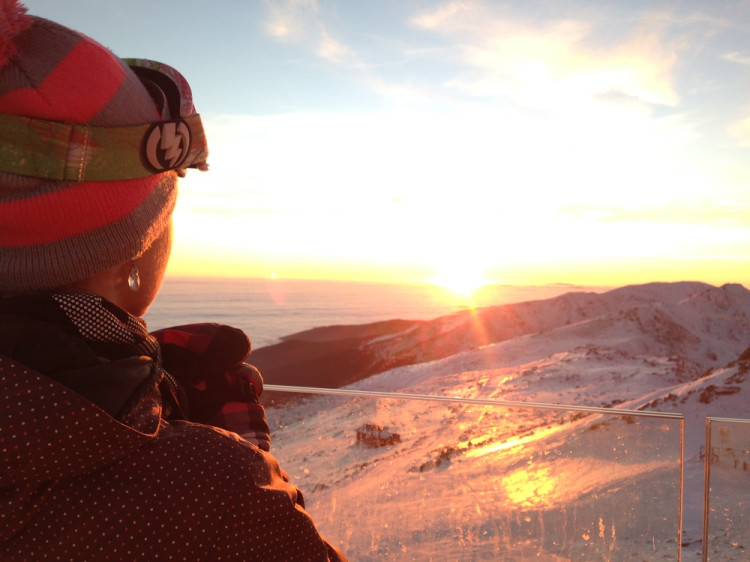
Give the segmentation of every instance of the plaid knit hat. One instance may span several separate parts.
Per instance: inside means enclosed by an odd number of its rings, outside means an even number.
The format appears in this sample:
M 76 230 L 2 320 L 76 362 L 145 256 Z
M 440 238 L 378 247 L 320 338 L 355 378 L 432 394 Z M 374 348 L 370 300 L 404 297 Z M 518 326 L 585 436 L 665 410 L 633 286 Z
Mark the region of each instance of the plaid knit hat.
M 206 168 L 207 149 L 200 119 L 196 113 L 187 81 L 171 67 L 150 61 L 121 59 L 88 37 L 50 21 L 26 14 L 26 9 L 15 0 L 0 0 L 0 292 L 44 290 L 64 286 L 140 256 L 167 227 L 175 202 L 177 177 L 188 167 Z

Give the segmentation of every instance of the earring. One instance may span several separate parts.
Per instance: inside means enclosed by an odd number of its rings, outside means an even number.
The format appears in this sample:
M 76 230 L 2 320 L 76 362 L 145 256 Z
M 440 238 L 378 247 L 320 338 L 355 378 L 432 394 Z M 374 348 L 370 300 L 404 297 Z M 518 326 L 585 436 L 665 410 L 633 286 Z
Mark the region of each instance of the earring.
M 140 281 L 139 272 L 137 267 L 135 263 L 133 263 L 128 276 L 128 285 L 131 291 L 135 292 L 139 290 L 140 285 Z

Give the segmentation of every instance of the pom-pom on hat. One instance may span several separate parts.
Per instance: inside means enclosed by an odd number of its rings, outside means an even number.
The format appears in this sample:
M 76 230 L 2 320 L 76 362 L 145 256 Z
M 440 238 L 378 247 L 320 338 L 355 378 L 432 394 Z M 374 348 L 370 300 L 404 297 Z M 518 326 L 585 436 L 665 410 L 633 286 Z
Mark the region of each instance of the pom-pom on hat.
M 26 13 L 26 9 L 14 0 L 0 0 L 0 67 L 4 66 L 11 57 L 15 54 L 15 46 L 12 40 L 17 34 L 31 24 L 31 19 Z
M 27 15 L 25 7 L 15 0 L 0 0 L 0 293 L 54 289 L 87 278 L 103 270 L 139 257 L 167 227 L 175 202 L 177 177 L 188 167 L 206 168 L 207 150 L 199 117 L 195 112 L 188 84 L 176 70 L 152 61 L 120 59 L 103 46 L 84 35 L 43 18 Z

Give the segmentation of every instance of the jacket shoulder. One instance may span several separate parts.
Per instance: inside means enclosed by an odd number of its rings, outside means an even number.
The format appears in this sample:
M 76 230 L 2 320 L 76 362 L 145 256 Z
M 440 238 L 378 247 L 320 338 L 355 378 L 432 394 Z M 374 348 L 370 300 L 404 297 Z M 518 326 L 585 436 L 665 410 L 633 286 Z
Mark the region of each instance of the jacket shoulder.
M 154 434 L 143 434 L 123 424 L 68 388 L 10 359 L 0 356 L 0 457 L 0 482 L 13 512 L 0 511 L 1 519 L 14 525 L 0 525 L 0 559 L 26 559 L 50 556 L 73 559 L 92 559 L 105 552 L 109 557 L 119 559 L 168 555 L 188 559 L 285 560 L 344 560 L 342 555 L 324 541 L 304 507 L 301 495 L 272 456 L 230 432 L 189 422 L 162 420 Z

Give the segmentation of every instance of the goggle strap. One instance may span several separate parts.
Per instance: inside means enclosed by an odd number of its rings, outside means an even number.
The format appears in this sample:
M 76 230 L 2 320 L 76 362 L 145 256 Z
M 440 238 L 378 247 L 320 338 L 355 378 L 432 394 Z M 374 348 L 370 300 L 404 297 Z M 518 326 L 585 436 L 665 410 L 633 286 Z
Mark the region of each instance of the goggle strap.
M 175 120 L 130 126 L 110 127 L 96 127 L 4 114 L 0 114 L 0 172 L 60 181 L 114 181 L 141 178 L 165 171 L 192 168 L 207 169 L 207 144 L 200 117 L 196 114 Z
M 174 119 L 180 116 L 181 94 L 178 87 L 172 79 L 159 71 L 141 66 L 132 65 L 130 68 L 138 77 L 148 90 L 155 102 L 162 118 L 167 119 Z M 164 101 L 166 101 L 168 112 L 164 112 Z

